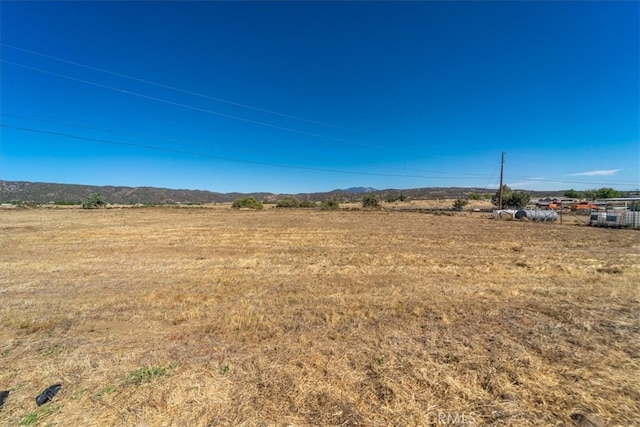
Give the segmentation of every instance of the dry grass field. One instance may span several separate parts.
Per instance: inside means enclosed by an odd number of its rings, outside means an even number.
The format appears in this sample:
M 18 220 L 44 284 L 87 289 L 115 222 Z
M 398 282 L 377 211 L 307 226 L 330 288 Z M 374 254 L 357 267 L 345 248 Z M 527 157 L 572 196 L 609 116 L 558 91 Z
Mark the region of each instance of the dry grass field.
M 381 211 L 315 211 L 268 209 L 256 212 L 201 208 L 135 208 L 98 210 L 62 209 L 0 210 L 0 390 L 11 390 L 0 413 L 0 425 L 97 426 L 425 426 L 429 425 L 562 426 L 640 426 L 640 232 L 592 228 L 586 226 L 495 221 L 482 214 L 453 216 Z M 63 386 L 51 402 L 37 408 L 34 397 L 54 382 Z

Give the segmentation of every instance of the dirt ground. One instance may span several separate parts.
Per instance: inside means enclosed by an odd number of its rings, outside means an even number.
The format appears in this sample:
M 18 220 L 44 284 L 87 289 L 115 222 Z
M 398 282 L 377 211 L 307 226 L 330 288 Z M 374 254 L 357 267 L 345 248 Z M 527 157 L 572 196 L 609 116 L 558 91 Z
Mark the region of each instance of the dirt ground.
M 491 220 L 486 213 L 430 214 L 408 212 L 287 210 L 239 211 L 223 208 L 164 208 L 0 210 L 0 389 L 10 392 L 0 412 L 0 425 L 97 426 L 326 426 L 330 425 L 393 426 L 460 425 L 527 426 L 640 426 L 640 231 L 597 228 L 572 223 L 558 224 Z M 55 382 L 62 387 L 49 403 L 36 407 L 35 396 Z

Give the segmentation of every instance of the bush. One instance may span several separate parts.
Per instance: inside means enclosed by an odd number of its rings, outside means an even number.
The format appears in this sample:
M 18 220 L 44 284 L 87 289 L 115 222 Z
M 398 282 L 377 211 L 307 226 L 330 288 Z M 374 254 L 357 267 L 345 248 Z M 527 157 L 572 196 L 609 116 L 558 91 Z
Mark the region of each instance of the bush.
M 339 208 L 339 203 L 337 200 L 333 199 L 330 199 L 322 201 L 321 206 L 321 210 L 338 210 Z
M 392 195 L 386 198 L 385 200 L 387 203 L 402 202 L 408 200 L 407 196 L 403 195 L 405 194 L 400 193 L 400 195 Z
M 285 197 L 277 201 L 276 206 L 278 208 L 295 208 L 300 207 L 300 203 L 298 199 L 294 197 Z
M 88 209 L 101 208 L 106 206 L 106 204 L 101 194 L 99 193 L 94 193 L 85 200 L 82 204 L 83 209 Z
M 263 204 L 255 198 L 251 197 L 245 197 L 237 199 L 233 203 L 232 208 L 239 209 L 243 208 L 248 209 L 263 209 Z
M 468 200 L 462 199 L 458 199 L 454 201 L 453 206 L 453 210 L 458 211 L 462 211 L 465 205 L 466 206 L 468 204 Z
M 517 209 L 521 209 L 525 207 L 530 201 L 530 197 L 527 193 L 520 191 L 515 191 L 510 194 L 504 202 L 505 202 L 507 207 Z
M 523 208 L 529 203 L 530 199 L 529 194 L 521 191 L 512 191 L 507 185 L 503 185 L 502 206 L 499 206 L 499 191 L 492 196 L 491 200 L 495 207 L 499 209 L 504 209 L 508 208 L 519 209 Z
M 468 197 L 469 199 L 478 201 L 481 200 L 481 195 L 477 193 L 470 193 Z
M 362 206 L 365 208 L 375 208 L 379 206 L 379 202 L 378 199 L 375 194 L 371 193 L 367 193 L 363 198 L 362 202 Z
M 315 202 L 311 200 L 308 199 L 301 201 L 299 207 L 304 208 L 314 208 L 317 206 Z

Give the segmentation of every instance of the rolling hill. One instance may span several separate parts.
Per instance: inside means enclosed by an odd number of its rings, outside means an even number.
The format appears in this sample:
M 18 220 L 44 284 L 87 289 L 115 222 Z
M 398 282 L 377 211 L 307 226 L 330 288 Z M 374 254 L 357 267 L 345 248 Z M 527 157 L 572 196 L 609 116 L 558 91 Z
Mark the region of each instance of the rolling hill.
M 100 193 L 106 202 L 112 204 L 168 204 L 179 203 L 192 204 L 232 202 L 240 197 L 249 196 L 262 200 L 274 200 L 282 194 L 261 192 L 255 193 L 220 193 L 203 190 L 173 189 L 150 187 L 100 186 L 19 181 L 0 181 L 0 203 L 10 203 L 15 202 L 43 204 L 50 203 L 78 203 L 95 193 Z M 402 196 L 412 199 L 438 199 L 467 197 L 470 193 L 493 194 L 496 189 L 447 187 L 437 187 L 406 189 L 391 189 L 379 190 L 369 187 L 355 187 L 347 189 L 325 192 L 293 194 L 298 198 L 318 201 L 335 198 L 345 201 L 359 201 L 365 192 L 373 192 L 382 200 Z M 563 191 L 551 192 L 542 192 L 528 191 L 532 197 L 541 196 L 560 196 Z

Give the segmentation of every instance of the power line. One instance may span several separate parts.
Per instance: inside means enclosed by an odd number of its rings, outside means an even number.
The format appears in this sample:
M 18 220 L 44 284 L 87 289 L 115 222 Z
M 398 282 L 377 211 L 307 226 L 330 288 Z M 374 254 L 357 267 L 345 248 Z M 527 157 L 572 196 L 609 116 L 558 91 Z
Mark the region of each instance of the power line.
M 498 168 L 500 168 L 501 165 L 501 161 L 500 161 L 496 163 L 496 167 L 491 175 L 488 180 L 486 185 L 483 187 L 487 190 L 491 182 L 494 178 L 497 172 Z
M 365 134 L 367 133 L 358 130 L 354 130 L 331 124 L 275 111 L 249 105 L 216 97 L 155 82 L 100 68 L 95 67 L 45 54 L 0 42 L 2 46 L 61 62 L 84 68 L 139 82 L 154 86 L 179 92 L 223 103 L 274 115 L 300 121 L 333 128 L 356 133 Z
M 116 131 L 116 130 L 100 128 L 92 126 L 83 125 L 35 117 L 31 117 L 0 112 L 0 116 L 24 120 L 55 124 L 67 127 L 72 127 L 89 130 L 108 133 L 125 136 L 141 138 L 153 140 L 162 140 L 174 143 L 187 143 L 191 141 L 162 138 L 155 136 L 145 135 L 133 133 Z M 458 172 L 454 172 L 435 170 L 429 170 L 428 172 L 445 175 L 462 175 L 469 178 L 484 178 L 488 176 L 485 174 Z M 399 170 L 407 172 L 413 172 L 424 173 L 428 171 L 422 169 L 401 168 L 385 166 L 379 169 L 395 170 Z M 227 146 L 213 145 L 208 144 L 207 147 L 212 148 L 227 148 Z M 255 154 L 255 150 L 246 150 L 235 148 L 233 151 L 250 152 Z
M 390 174 L 367 172 L 348 171 L 336 169 L 324 168 L 296 165 L 287 165 L 278 163 L 243 160 L 223 157 L 190 150 L 186 150 L 162 147 L 146 144 L 132 143 L 87 137 L 65 133 L 25 127 L 4 124 L 0 124 L 0 127 L 34 133 L 45 134 L 73 139 L 112 145 L 135 147 L 149 150 L 167 152 L 187 155 L 237 163 L 252 164 L 288 169 L 303 170 L 351 175 L 390 177 L 412 178 L 421 179 L 436 179 L 459 180 L 469 179 L 469 177 L 447 177 L 432 175 Z M 551 180 L 539 180 L 549 182 L 603 185 L 603 182 Z M 619 182 L 611 184 L 623 184 Z M 518 178 L 521 179 L 532 179 L 530 178 Z
M 326 139 L 351 144 L 386 150 L 391 150 L 391 148 L 342 139 L 296 129 L 201 108 L 151 96 L 90 81 L 2 59 L 4 63 L 63 78 L 163 103 L 241 121 L 308 136 Z M 325 123 L 247 105 L 178 88 L 79 63 L 3 43 L 0 44 L 5 47 L 18 50 L 50 59 L 84 68 L 175 91 L 211 100 L 292 119 L 359 133 L 363 132 L 353 130 Z M 624 185 L 638 186 L 638 182 L 620 181 L 605 183 L 601 181 L 590 181 L 534 178 L 511 176 L 511 178 L 544 182 L 565 183 L 563 184 Z M 249 162 L 273 166 L 326 171 L 329 172 L 371 175 L 422 178 L 445 179 L 444 177 L 398 174 L 384 174 L 351 172 L 328 169 L 320 169 L 297 166 L 290 166 L 273 163 Z M 203 154 L 184 150 L 176 150 L 125 143 L 112 142 L 111 143 L 122 145 L 131 145 L 143 148 L 178 152 L 203 156 Z M 486 175 L 451 172 L 436 172 L 440 174 L 465 175 L 469 177 L 481 177 Z M 119 132 L 89 127 L 84 128 L 108 132 L 117 133 Z M 241 160 L 219 158 L 219 159 L 237 162 L 244 162 Z M 84 138 L 71 135 L 66 136 L 73 138 Z M 107 142 L 102 140 L 94 140 L 94 142 Z M 45 133 L 48 131 L 32 130 Z M 448 178 L 452 179 L 465 179 L 463 178 Z M 397 169 L 388 167 L 385 169 Z M 412 170 L 422 172 L 416 169 Z
M 602 181 L 590 181 L 572 180 L 568 181 L 563 179 L 555 179 L 535 178 L 519 176 L 510 176 L 510 179 L 522 179 L 532 181 L 548 182 L 568 184 L 579 184 L 602 185 L 639 185 L 639 182 L 621 181 L 604 182 Z
M 135 134 L 137 133 L 122 132 L 110 129 L 99 128 L 97 127 L 70 123 L 47 119 L 9 114 L 0 112 L 0 116 L 30 121 L 34 121 L 59 125 L 67 127 L 71 127 L 95 131 L 109 133 L 124 136 L 148 139 L 157 141 L 162 140 L 172 143 L 188 143 L 189 141 L 147 135 Z M 233 151 L 248 152 L 255 153 L 255 150 L 243 150 L 233 146 Z M 207 147 L 212 148 L 228 148 L 227 146 L 215 145 L 209 145 L 208 143 Z
M 389 148 L 380 146 L 337 138 L 277 125 L 269 123 L 218 112 L 206 109 L 188 105 L 127 90 L 118 88 L 70 76 L 63 74 L 45 70 L 39 68 L 2 59 L 1 62 L 50 75 L 95 86 L 114 91 L 176 106 L 223 117 L 259 125 L 313 137 L 331 140 L 339 142 L 379 149 L 389 150 Z
M 180 140 L 176 139 L 169 139 L 155 136 L 136 134 L 137 133 L 124 132 L 108 129 L 100 128 L 92 126 L 82 125 L 48 119 L 24 116 L 11 114 L 0 112 L 0 116 L 24 120 L 48 123 L 64 126 L 114 134 L 123 136 L 141 138 L 158 141 L 161 140 L 173 143 L 192 143 L 193 141 Z M 256 154 L 257 153 L 255 149 L 244 149 L 236 147 L 232 147 L 233 151 Z M 208 148 L 217 148 L 228 149 L 228 146 L 222 145 L 210 144 L 206 143 Z M 307 160 L 318 160 L 317 156 L 311 158 L 306 156 L 300 157 L 299 153 L 296 153 L 298 159 Z M 407 169 L 385 167 L 382 169 L 394 169 L 407 171 Z M 424 170 L 413 170 L 419 172 L 424 172 Z M 439 173 L 448 173 L 446 172 L 436 172 Z
M 389 177 L 417 178 L 422 179 L 469 179 L 465 177 L 458 178 L 402 174 L 387 174 L 368 172 L 359 172 L 334 169 L 294 165 L 290 165 L 268 162 L 242 160 L 222 157 L 194 151 L 162 147 L 144 144 L 132 143 L 86 137 L 59 132 L 10 125 L 4 124 L 0 124 L 1 127 L 35 133 L 45 134 L 93 142 L 123 146 L 127 146 L 151 150 L 176 153 L 238 163 L 252 164 L 291 169 L 355 175 Z

